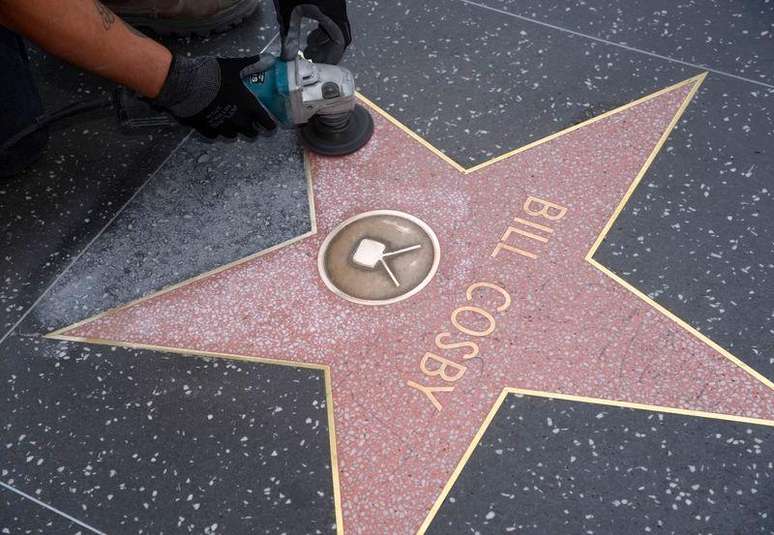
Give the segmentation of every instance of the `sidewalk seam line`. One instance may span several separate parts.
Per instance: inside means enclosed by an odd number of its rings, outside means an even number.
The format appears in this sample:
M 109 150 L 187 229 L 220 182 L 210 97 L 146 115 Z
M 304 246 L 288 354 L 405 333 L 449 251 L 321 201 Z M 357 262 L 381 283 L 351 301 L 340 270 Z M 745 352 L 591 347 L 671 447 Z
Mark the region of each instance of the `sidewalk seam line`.
M 458 0 L 459 2 L 512 17 L 527 22 L 595 41 L 652 57 L 725 76 L 764 87 L 770 89 L 774 89 L 774 85 L 741 76 L 714 68 L 707 65 L 698 64 L 666 56 L 660 54 L 602 38 L 570 29 L 547 22 L 538 20 L 484 4 L 471 0 Z
M 11 486 L 0 480 L 0 486 L 49 510 L 77 524 L 82 527 L 86 528 L 99 535 L 106 535 L 105 533 L 95 528 L 48 504 L 16 488 Z
M 12 334 L 49 292 L 75 264 L 86 252 L 103 234 L 136 197 L 156 176 L 161 169 L 185 142 L 190 138 L 193 131 L 191 130 L 185 136 L 165 158 L 162 162 L 137 189 L 121 207 L 103 226 L 99 231 L 80 251 L 35 300 L 22 315 L 0 339 L 0 347 L 4 343 L 7 338 Z
M 161 163 L 149 176 L 146 180 L 121 207 L 106 223 L 100 230 L 83 248 L 73 259 L 56 277 L 52 282 L 35 300 L 20 317 L 0 339 L 0 347 L 4 343 L 9 336 L 17 329 L 30 313 L 59 281 L 65 275 L 96 241 L 112 224 L 117 218 L 146 186 L 150 183 L 169 160 L 186 141 L 191 137 L 193 130 L 190 130 L 185 136 L 172 150 Z M 261 50 L 263 54 L 275 41 L 279 34 L 275 33 L 273 36 Z

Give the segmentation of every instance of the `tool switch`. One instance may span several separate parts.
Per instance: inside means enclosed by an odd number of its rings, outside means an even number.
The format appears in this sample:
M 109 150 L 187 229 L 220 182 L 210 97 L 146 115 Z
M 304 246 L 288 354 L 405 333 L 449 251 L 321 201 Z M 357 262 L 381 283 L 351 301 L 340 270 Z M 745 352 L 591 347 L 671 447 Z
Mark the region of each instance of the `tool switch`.
M 322 91 L 322 95 L 324 99 L 330 99 L 339 97 L 340 93 L 338 85 L 334 82 L 329 81 L 323 84 L 321 89 Z

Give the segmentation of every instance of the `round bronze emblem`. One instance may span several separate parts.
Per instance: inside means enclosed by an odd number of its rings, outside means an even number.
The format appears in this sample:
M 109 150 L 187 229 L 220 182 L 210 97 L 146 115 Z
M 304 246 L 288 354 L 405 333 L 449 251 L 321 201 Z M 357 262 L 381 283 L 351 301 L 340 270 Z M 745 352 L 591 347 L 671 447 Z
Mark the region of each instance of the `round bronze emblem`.
M 377 210 L 363 213 L 347 219 L 335 228 L 323 242 L 318 255 L 318 265 L 321 276 L 327 287 L 340 297 L 356 303 L 370 305 L 385 305 L 406 299 L 420 291 L 434 276 L 440 260 L 440 250 L 437 236 L 425 222 L 409 214 L 392 210 Z

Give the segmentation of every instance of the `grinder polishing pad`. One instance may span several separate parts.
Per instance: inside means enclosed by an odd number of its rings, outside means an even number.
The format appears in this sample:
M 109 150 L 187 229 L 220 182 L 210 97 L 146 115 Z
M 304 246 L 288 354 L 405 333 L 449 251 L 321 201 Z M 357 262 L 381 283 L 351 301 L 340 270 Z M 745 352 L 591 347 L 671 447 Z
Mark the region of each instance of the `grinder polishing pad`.
M 371 138 L 374 128 L 373 120 L 369 112 L 362 105 L 355 105 L 352 112 L 335 116 L 316 115 L 306 124 L 299 129 L 301 139 L 305 146 L 315 153 L 327 156 L 341 156 L 350 154 L 362 148 Z

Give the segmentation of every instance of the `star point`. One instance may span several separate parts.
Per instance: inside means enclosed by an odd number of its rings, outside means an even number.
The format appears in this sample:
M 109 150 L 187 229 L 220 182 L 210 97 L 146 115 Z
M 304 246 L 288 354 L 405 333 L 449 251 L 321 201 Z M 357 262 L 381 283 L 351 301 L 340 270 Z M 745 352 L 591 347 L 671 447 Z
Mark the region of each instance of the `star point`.
M 316 227 L 302 239 L 194 281 L 57 332 L 55 337 L 148 347 L 314 367 L 325 372 L 331 399 L 340 514 L 348 533 L 409 533 L 425 529 L 471 448 L 507 392 L 514 388 L 753 416 L 774 415 L 774 392 L 604 272 L 591 257 L 701 82 L 699 76 L 534 144 L 465 170 L 364 98 L 375 114 L 375 135 L 363 150 L 347 158 L 310 157 Z M 318 253 L 327 235 L 349 217 L 375 210 L 397 210 L 425 221 L 438 237 L 441 261 L 433 279 L 414 296 L 388 305 L 369 307 L 343 299 L 329 289 L 318 274 Z M 411 243 L 392 249 L 380 236 L 363 236 L 352 243 L 346 260 L 362 271 L 390 278 L 398 288 L 422 246 Z M 720 374 L 728 381 L 713 381 Z

